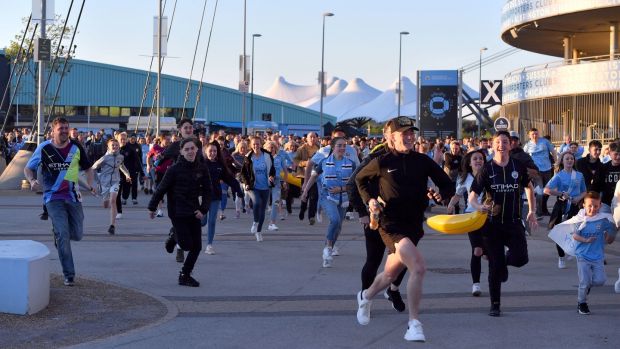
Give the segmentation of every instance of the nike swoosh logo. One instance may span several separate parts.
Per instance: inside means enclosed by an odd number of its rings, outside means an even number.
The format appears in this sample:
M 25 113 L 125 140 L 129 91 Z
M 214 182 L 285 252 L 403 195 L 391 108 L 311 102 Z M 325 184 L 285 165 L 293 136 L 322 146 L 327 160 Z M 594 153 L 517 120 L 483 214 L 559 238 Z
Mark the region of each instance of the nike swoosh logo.
M 497 176 L 497 174 L 493 175 L 488 177 L 490 178 L 491 179 Z
M 387 173 L 390 173 L 395 171 L 398 169 L 389 169 L 388 168 Z

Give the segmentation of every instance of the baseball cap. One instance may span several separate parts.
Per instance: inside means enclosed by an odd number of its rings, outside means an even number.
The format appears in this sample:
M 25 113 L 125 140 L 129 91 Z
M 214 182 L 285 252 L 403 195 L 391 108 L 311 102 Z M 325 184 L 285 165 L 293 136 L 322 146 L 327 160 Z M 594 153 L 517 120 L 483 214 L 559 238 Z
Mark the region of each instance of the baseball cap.
M 401 132 L 410 129 L 417 131 L 420 130 L 415 126 L 415 121 L 408 117 L 404 116 L 400 116 L 389 120 L 386 124 L 385 128 L 391 132 L 395 132 L 399 131 Z
M 511 138 L 514 138 L 519 139 L 520 137 L 518 132 L 516 131 L 510 131 L 510 133 L 509 133 Z

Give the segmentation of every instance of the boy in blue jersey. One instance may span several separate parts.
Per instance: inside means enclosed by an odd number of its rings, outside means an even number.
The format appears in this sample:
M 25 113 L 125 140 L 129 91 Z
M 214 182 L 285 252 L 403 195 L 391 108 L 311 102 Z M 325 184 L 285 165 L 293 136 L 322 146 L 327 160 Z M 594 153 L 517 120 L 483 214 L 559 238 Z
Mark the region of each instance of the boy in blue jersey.
M 83 213 L 79 188 L 79 171 L 85 171 L 89 190 L 94 194 L 93 182 L 94 176 L 91 163 L 88 158 L 84 149 L 79 142 L 69 139 L 69 123 L 66 119 L 58 117 L 52 121 L 52 139 L 44 142 L 38 146 L 24 169 L 25 176 L 34 191 L 42 184 L 44 193 L 44 202 L 53 224 L 54 238 L 64 275 L 64 284 L 69 287 L 74 285 L 75 272 L 71 248 L 70 240 L 78 241 L 82 239 L 83 231 Z M 42 166 L 42 183 L 34 179 L 38 166 Z
M 575 247 L 575 254 L 577 258 L 577 263 L 579 280 L 578 295 L 578 310 L 579 314 L 586 315 L 590 313 L 586 300 L 587 295 L 592 286 L 600 286 L 604 285 L 606 278 L 604 267 L 604 249 L 605 243 L 611 244 L 614 241 L 616 233 L 616 226 L 609 220 L 603 217 L 597 218 L 601 203 L 600 195 L 596 192 L 589 191 L 586 195 L 584 199 L 585 221 L 579 225 L 572 237 L 578 242 Z

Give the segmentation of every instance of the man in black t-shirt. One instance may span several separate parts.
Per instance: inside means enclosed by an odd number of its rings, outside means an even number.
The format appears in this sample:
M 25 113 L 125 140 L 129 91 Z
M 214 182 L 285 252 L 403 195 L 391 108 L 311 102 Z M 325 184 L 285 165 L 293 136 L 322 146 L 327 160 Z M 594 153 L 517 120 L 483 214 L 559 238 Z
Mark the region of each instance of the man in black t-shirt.
M 489 286 L 491 302 L 490 316 L 500 316 L 501 283 L 508 281 L 508 265 L 520 267 L 528 263 L 527 243 L 525 237 L 525 231 L 521 219 L 521 195 L 525 191 L 528 202 L 528 208 L 527 221 L 533 230 L 537 225 L 535 210 L 534 190 L 524 164 L 509 156 L 510 146 L 509 133 L 502 131 L 493 136 L 493 145 L 494 155 L 493 159 L 484 165 L 472 184 L 468 204 L 478 211 L 488 212 L 489 216 L 485 225 L 482 229 L 484 246 L 489 260 Z M 478 197 L 484 192 L 486 197 L 482 204 L 478 202 Z M 505 253 L 505 246 L 509 248 Z
M 600 211 L 603 213 L 611 213 L 611 208 L 610 208 L 617 182 L 620 180 L 620 143 L 614 142 L 609 145 L 609 155 L 611 160 L 601 166 L 599 171 L 597 172 L 592 185 L 592 190 L 599 192 L 601 195 L 602 206 Z
M 598 140 L 594 140 L 589 143 L 589 154 L 585 157 L 578 159 L 576 165 L 577 170 L 583 174 L 586 186 L 587 191 L 592 190 L 593 182 L 596 177 L 598 172 L 603 165 L 600 160 L 600 156 L 602 147 L 602 143 Z

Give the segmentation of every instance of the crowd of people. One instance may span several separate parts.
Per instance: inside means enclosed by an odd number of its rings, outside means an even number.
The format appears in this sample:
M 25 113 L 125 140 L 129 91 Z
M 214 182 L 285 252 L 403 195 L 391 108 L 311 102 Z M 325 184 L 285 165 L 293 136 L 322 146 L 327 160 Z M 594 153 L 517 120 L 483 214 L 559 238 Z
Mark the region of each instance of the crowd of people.
M 490 316 L 501 316 L 501 285 L 508 280 L 508 266 L 521 267 L 529 262 L 526 235 L 536 229 L 543 216 L 549 215 L 549 229 L 574 217 L 582 217 L 574 236 L 580 247 L 576 249 L 579 278 L 578 313 L 589 314 L 586 297 L 589 288 L 604 283 L 604 244 L 614 242 L 616 225 L 604 223 L 601 214 L 611 212 L 620 174 L 620 141 L 610 142 L 605 149 L 599 140 L 590 142 L 586 150 L 569 138 L 557 149 L 534 128 L 528 131 L 528 140 L 521 140 L 516 132 L 498 132 L 490 138 L 441 139 L 427 140 L 417 134 L 413 119 L 398 116 L 385 124 L 382 137 L 349 137 L 338 127 L 326 138 L 310 132 L 302 137 L 268 132 L 260 135 L 244 136 L 220 130 L 209 134 L 196 132 L 190 119 L 180 119 L 177 134 L 144 137 L 120 131 L 107 134 L 103 131 L 85 134 L 70 128 L 67 119 L 55 118 L 48 140 L 37 147 L 25 170 L 26 177 L 34 189 L 42 185 L 44 190 L 44 219 L 51 218 L 66 285 L 73 286 L 75 275 L 69 240 L 81 240 L 83 218 L 78 171 L 86 171 L 87 189 L 102 196 L 103 207 L 110 209 L 109 234 L 123 233 L 116 221 L 122 218 L 122 207 L 128 204 L 137 205 L 139 192 L 147 195 L 149 216 L 154 219 L 164 216 L 164 206 L 172 226 L 164 248 L 183 264 L 178 279 L 179 285 L 197 287 L 201 284 L 191 275 L 202 248 L 202 227 L 206 226 L 207 235 L 206 254 L 215 255 L 216 222 L 227 219 L 228 197 L 234 201 L 235 218 L 251 213 L 252 223 L 247 229 L 259 243 L 263 241 L 263 230 L 278 231 L 277 220 L 292 219 L 294 199 L 301 200 L 297 219 L 313 225 L 327 217 L 325 240 L 320 253 L 323 268 L 333 267 L 343 222 L 357 214 L 365 236 L 366 260 L 361 271 L 361 289 L 357 295 L 357 320 L 363 326 L 370 322 L 372 298 L 382 292 L 398 312 L 408 309 L 409 319 L 405 340 L 425 341 L 419 311 L 426 265 L 418 244 L 424 235 L 423 223 L 429 206 L 446 205 L 439 213 L 455 214 L 482 211 L 488 214 L 487 222 L 480 230 L 470 232 L 472 296 L 481 296 L 480 277 L 483 259 L 488 260 L 489 276 Z M 30 133 L 26 129 L 10 133 L 13 145 L 29 138 Z M 558 268 L 565 268 L 570 257 L 557 245 Z M 403 300 L 398 288 L 408 270 L 407 301 Z M 558 197 L 550 212 L 547 201 L 549 195 Z M 379 272 L 386 249 L 388 254 L 383 271 Z M 38 166 L 42 166 L 42 178 L 36 178 Z M 614 288 L 620 294 L 619 279 Z

